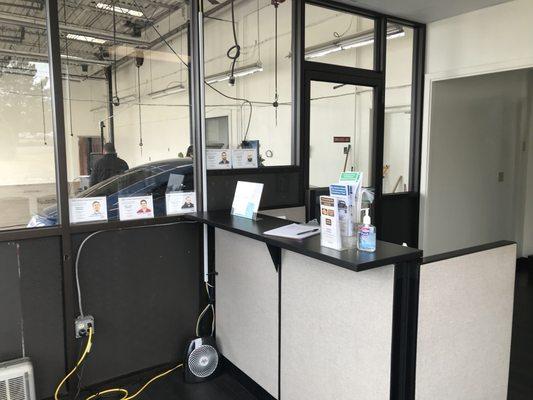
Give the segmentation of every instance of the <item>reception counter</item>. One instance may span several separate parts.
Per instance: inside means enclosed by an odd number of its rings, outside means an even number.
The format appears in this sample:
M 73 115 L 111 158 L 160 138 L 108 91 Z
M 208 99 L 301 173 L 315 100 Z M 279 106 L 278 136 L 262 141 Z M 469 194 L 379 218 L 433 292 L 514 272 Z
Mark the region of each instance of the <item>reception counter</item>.
M 320 246 L 320 237 L 316 236 L 299 241 L 264 235 L 265 231 L 289 224 L 287 220 L 261 215 L 255 221 L 231 216 L 228 211 L 189 214 L 186 218 L 209 226 L 211 270 L 216 286 L 216 335 L 218 346 L 228 365 L 252 385 L 258 398 L 292 400 L 350 400 L 357 399 L 372 400 L 505 399 L 509 361 L 516 247 L 512 242 L 501 242 L 422 259 L 422 251 L 378 241 L 376 253 L 366 253 L 355 250 L 338 251 Z
M 378 241 L 375 254 L 352 250 L 338 251 L 320 246 L 320 236 L 315 236 L 300 241 L 264 235 L 264 232 L 290 223 L 286 220 L 262 215 L 256 220 L 234 217 L 226 211 L 191 214 L 187 218 L 202 222 L 214 230 L 214 267 L 216 271 L 216 337 L 221 353 L 235 366 L 260 386 L 273 398 L 290 400 L 309 399 L 403 399 L 412 386 L 415 362 L 415 351 L 412 332 L 416 329 L 416 314 L 408 309 L 418 297 L 417 284 L 422 254 L 420 250 Z

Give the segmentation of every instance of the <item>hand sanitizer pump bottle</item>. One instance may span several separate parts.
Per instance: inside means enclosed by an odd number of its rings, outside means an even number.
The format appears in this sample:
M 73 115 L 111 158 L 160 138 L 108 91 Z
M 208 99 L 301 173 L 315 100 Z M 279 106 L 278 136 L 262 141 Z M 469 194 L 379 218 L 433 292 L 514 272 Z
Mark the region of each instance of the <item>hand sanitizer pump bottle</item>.
M 375 226 L 371 225 L 371 219 L 369 213 L 369 208 L 364 208 L 365 214 L 363 218 L 363 224 L 359 225 L 357 233 L 357 247 L 359 251 L 374 252 L 376 249 L 376 230 Z

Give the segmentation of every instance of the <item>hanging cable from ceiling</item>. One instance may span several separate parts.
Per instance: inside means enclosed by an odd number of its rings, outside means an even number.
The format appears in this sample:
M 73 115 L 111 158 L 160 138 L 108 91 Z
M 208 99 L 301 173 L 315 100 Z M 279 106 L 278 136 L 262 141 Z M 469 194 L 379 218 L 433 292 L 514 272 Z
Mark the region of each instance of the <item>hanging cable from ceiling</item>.
M 274 52 L 274 69 L 275 69 L 274 73 L 275 87 L 274 100 L 272 104 L 275 109 L 275 125 L 278 126 L 278 110 L 279 104 L 278 81 L 278 9 L 280 2 L 279 0 L 273 0 L 271 2 L 275 9 L 275 27 L 274 31 L 275 35 L 274 44 L 275 49 Z
M 68 36 L 65 36 L 65 43 L 66 61 L 67 87 L 68 94 L 69 114 L 69 122 L 70 136 L 73 137 L 72 114 L 72 109 L 71 86 L 70 78 L 69 63 L 69 41 Z M 63 4 L 64 24 L 67 25 L 67 9 L 65 0 L 63 0 Z
M 234 0 L 231 0 L 231 16 L 232 30 L 234 42 L 234 45 L 230 47 L 227 51 L 226 55 L 231 61 L 230 74 L 229 79 L 229 83 L 232 87 L 235 83 L 235 78 L 234 74 L 236 63 L 239 58 L 241 54 L 241 46 L 239 45 L 236 30 L 236 26 L 234 4 Z
M 116 0 L 113 0 L 112 4 L 113 6 L 112 20 L 113 26 L 113 64 L 114 80 L 113 78 L 114 84 L 115 94 L 112 98 L 113 106 L 120 106 L 120 99 L 118 95 L 117 71 L 117 53 L 116 30 Z
M 144 62 L 144 57 L 142 51 L 137 51 L 135 59 L 135 64 L 137 68 L 137 84 L 138 104 L 138 108 L 139 130 L 139 145 L 141 156 L 142 158 L 143 152 L 143 140 L 142 121 L 141 98 L 141 93 L 140 72 L 140 68 Z

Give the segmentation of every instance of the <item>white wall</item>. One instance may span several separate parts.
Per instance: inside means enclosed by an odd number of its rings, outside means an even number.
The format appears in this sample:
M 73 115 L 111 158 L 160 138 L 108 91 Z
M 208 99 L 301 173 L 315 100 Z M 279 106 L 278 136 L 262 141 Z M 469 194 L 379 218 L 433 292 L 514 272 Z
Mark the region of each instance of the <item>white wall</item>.
M 522 218 L 517 201 L 517 185 L 521 180 L 521 169 L 516 161 L 520 156 L 524 124 L 523 119 L 527 96 L 525 71 L 512 72 L 442 81 L 434 84 L 432 102 L 431 137 L 427 214 L 424 248 L 425 254 L 432 254 L 499 240 L 521 240 L 516 235 L 516 221 Z M 504 181 L 499 183 L 498 172 L 504 172 Z
M 436 146 L 431 122 L 437 109 L 432 102 L 433 97 L 434 83 L 442 80 L 533 67 L 533 49 L 529 41 L 533 34 L 533 26 L 530 22 L 533 17 L 533 2 L 526 0 L 517 0 L 511 2 L 487 8 L 429 24 L 427 30 L 427 55 L 426 80 L 424 100 L 424 124 L 422 154 L 421 215 L 420 244 L 427 254 L 440 251 L 453 245 L 454 240 L 457 247 L 463 247 L 470 242 L 464 241 L 460 244 L 453 238 L 457 232 L 455 228 L 450 227 L 447 232 L 440 232 L 441 236 L 450 239 L 449 243 L 431 239 L 431 222 L 435 212 L 439 213 L 432 205 L 436 196 L 432 191 L 431 182 L 435 181 L 433 163 L 433 150 Z M 517 187 L 516 194 L 515 210 L 524 214 L 523 229 L 518 221 L 513 237 L 523 242 L 523 254 L 531 254 L 533 214 L 530 210 L 533 197 L 529 197 L 533 192 L 530 187 L 531 172 L 521 178 L 527 187 Z M 528 161 L 517 162 L 522 171 L 531 170 L 533 162 L 533 153 L 530 149 Z M 484 233 L 479 229 L 471 234 L 485 240 Z M 527 188 L 528 198 L 519 199 L 520 193 L 525 193 Z M 515 117 L 514 124 L 519 123 L 523 115 Z M 525 140 L 530 142 L 526 135 Z

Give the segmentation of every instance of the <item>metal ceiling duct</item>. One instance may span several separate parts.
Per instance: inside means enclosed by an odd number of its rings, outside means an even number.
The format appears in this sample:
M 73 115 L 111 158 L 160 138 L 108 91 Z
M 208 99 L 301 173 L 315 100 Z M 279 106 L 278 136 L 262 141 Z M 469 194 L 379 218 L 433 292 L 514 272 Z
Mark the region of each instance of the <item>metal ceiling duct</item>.
M 4 12 L 0 12 L 0 23 L 1 23 L 46 30 L 46 22 L 44 18 L 30 17 L 10 14 Z M 94 37 L 104 39 L 113 43 L 113 32 L 90 28 L 87 28 L 75 25 L 59 23 L 60 30 L 65 33 L 71 33 Z M 124 44 L 129 44 L 142 47 L 147 47 L 150 42 L 124 34 L 116 33 L 116 42 Z
M 6 55 L 18 57 L 22 57 L 37 61 L 48 61 L 48 55 L 46 54 L 34 52 L 24 51 L 20 51 L 8 49 L 0 49 L 0 55 Z M 93 59 L 90 59 L 72 56 L 61 55 L 62 60 L 78 64 L 87 64 L 94 65 L 107 66 L 111 65 L 112 62 Z

